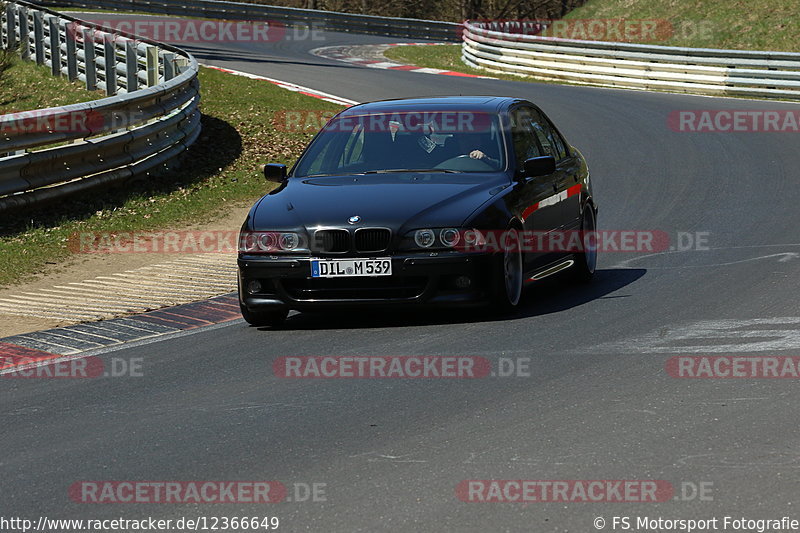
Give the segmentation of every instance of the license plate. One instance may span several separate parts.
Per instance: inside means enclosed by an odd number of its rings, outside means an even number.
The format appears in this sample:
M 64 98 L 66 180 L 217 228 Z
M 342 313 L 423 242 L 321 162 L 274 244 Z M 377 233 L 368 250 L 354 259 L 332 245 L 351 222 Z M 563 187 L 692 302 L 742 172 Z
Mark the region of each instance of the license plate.
M 311 277 L 320 278 L 357 277 L 380 276 L 389 276 L 392 274 L 391 269 L 391 258 L 376 258 L 374 259 L 338 259 L 334 260 L 322 259 L 313 259 L 311 262 Z

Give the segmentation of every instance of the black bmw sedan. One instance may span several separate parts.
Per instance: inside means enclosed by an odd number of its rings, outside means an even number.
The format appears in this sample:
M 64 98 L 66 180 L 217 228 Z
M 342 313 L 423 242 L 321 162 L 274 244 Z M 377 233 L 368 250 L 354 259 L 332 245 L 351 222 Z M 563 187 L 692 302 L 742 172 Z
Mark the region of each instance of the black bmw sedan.
M 588 281 L 594 273 L 597 252 L 589 236 L 595 233 L 597 212 L 586 161 L 539 108 L 525 100 L 501 97 L 439 97 L 382 101 L 353 106 L 339 113 L 324 126 L 291 169 L 272 163 L 264 168 L 266 178 L 280 185 L 253 205 L 240 233 L 238 258 L 239 296 L 244 319 L 254 326 L 277 325 L 292 311 L 346 306 L 393 305 L 463 306 L 488 304 L 505 313 L 519 305 L 524 285 L 563 270 L 575 281 Z

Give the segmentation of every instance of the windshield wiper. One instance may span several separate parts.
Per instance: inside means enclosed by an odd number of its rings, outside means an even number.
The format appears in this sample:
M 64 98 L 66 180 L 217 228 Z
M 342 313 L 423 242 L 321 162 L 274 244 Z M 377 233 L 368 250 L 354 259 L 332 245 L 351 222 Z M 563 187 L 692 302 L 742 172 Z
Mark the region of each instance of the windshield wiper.
M 324 173 L 301 176 L 303 178 L 325 177 L 336 176 L 345 176 L 360 175 L 364 175 L 364 172 L 339 172 L 335 173 Z
M 296 177 L 309 178 L 321 177 L 340 176 L 355 176 L 373 174 L 398 173 L 462 173 L 459 171 L 448 169 L 381 169 L 379 170 L 371 170 L 363 172 L 347 172 L 325 173 L 314 174 Z
M 460 173 L 460 171 L 453 170 L 449 169 L 383 169 L 381 170 L 372 170 L 364 172 L 364 174 L 372 174 L 395 173 L 406 173 L 410 172 L 417 173 Z

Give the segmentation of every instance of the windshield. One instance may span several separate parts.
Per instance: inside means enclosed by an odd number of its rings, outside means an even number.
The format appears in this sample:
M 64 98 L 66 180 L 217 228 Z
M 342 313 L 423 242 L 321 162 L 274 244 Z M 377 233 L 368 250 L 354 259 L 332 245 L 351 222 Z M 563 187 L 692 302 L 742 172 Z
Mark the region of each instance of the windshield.
M 336 117 L 325 126 L 295 167 L 293 177 L 329 175 L 382 173 L 409 171 L 452 172 L 490 172 L 505 169 L 505 157 L 498 115 L 471 111 L 420 112 L 353 114 Z

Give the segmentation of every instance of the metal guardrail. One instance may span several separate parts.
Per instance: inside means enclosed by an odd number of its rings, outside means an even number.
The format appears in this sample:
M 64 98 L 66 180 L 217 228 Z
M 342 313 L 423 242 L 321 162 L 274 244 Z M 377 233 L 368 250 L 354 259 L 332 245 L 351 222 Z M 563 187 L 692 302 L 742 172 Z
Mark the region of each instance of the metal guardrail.
M 471 66 L 490 71 L 530 76 L 540 79 L 614 87 L 653 90 L 722 96 L 748 96 L 766 98 L 800 99 L 800 53 L 699 49 L 624 43 L 560 39 L 515 33 L 518 28 L 510 27 L 503 31 L 494 31 L 466 22 L 463 34 L 462 60 Z
M 21 207 L 154 171 L 187 148 L 200 134 L 198 64 L 191 55 L 178 48 L 86 22 L 20 1 L 7 4 L 0 20 L 3 48 L 19 50 L 22 57 L 49 66 L 54 75 L 84 82 L 88 90 L 104 90 L 109 97 L 80 104 L 0 115 L 0 211 Z
M 166 0 L 157 1 L 145 0 L 41 0 L 42 5 L 91 9 L 109 9 L 179 16 L 189 16 L 216 19 L 281 22 L 291 24 L 307 24 L 322 30 L 372 34 L 387 36 L 441 41 L 460 42 L 462 25 L 457 23 L 407 18 L 394 18 L 329 11 L 314 10 L 257 4 L 211 0 L 184 0 L 177 2 Z

